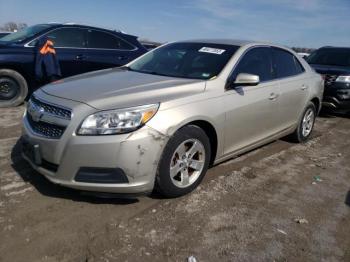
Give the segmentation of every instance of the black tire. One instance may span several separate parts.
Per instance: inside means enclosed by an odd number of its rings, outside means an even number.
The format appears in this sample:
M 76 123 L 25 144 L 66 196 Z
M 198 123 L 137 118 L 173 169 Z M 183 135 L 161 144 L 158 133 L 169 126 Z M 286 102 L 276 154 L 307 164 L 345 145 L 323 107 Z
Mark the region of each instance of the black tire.
M 316 107 L 313 102 L 309 102 L 302 115 L 299 121 L 298 126 L 294 132 L 289 137 L 293 142 L 300 143 L 306 142 L 310 137 L 311 136 L 315 121 L 317 114 Z M 303 122 L 305 115 L 312 110 L 313 112 L 314 117 L 312 123 L 311 131 L 308 135 L 304 135 L 303 132 Z
M 171 198 L 181 196 L 186 194 L 194 190 L 201 182 L 208 168 L 210 160 L 211 150 L 210 142 L 208 137 L 204 131 L 197 126 L 193 125 L 188 125 L 178 130 L 169 140 L 164 150 L 159 163 L 156 177 L 155 186 L 155 190 L 162 194 L 163 196 Z M 204 165 L 201 172 L 198 171 L 199 176 L 193 183 L 186 187 L 180 187 L 176 186 L 172 179 L 170 175 L 170 165 L 176 150 L 181 144 L 191 139 L 194 139 L 200 141 L 205 151 L 204 161 Z
M 23 103 L 28 93 L 28 86 L 26 81 L 22 75 L 15 71 L 10 69 L 0 69 L 0 107 L 12 107 L 17 106 Z

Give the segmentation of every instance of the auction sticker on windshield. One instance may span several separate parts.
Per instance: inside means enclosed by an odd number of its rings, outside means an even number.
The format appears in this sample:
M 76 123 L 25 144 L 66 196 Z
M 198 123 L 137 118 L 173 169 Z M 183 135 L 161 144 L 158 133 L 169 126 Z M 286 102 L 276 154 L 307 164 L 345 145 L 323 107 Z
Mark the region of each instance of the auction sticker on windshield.
M 199 49 L 199 52 L 203 52 L 208 53 L 216 54 L 220 55 L 224 53 L 227 50 L 214 48 L 208 47 L 201 47 L 203 48 Z

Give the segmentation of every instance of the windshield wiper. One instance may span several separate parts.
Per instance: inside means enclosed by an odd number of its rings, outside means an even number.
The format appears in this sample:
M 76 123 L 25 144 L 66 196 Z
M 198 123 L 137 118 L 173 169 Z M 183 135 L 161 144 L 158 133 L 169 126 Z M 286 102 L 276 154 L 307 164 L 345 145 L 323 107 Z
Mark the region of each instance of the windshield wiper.
M 159 73 L 155 71 L 149 71 L 145 70 L 147 71 L 140 70 L 136 70 L 129 67 L 127 67 L 127 70 L 135 72 L 149 74 L 156 75 L 167 76 L 167 75 Z
M 160 73 L 155 71 L 141 71 L 141 70 L 139 71 L 133 70 L 137 72 L 149 74 L 162 76 L 171 77 L 175 77 L 170 75 Z
M 120 66 L 119 69 L 123 69 L 128 71 L 132 71 L 133 70 L 129 67 L 124 65 L 125 66 Z

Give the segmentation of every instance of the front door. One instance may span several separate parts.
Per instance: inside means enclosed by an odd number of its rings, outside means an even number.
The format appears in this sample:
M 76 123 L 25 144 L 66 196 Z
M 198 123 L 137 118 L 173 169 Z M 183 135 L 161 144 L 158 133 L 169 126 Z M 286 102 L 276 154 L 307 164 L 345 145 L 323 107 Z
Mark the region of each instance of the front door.
M 254 144 L 278 132 L 279 114 L 279 98 L 280 94 L 278 81 L 274 80 L 273 73 L 271 47 L 257 47 L 247 51 L 234 70 L 230 78 L 235 79 L 239 73 L 248 73 L 260 76 L 260 83 L 255 86 L 239 86 L 234 89 L 227 90 L 224 99 L 224 105 L 226 109 L 225 134 L 225 139 L 224 154 L 229 154 L 238 150 Z
M 87 57 L 86 56 L 86 29 L 70 27 L 65 28 L 61 28 L 54 30 L 50 32 L 45 35 L 53 42 L 56 52 L 57 58 L 59 62 L 62 74 L 62 77 L 66 77 L 87 72 L 88 71 L 86 61 Z

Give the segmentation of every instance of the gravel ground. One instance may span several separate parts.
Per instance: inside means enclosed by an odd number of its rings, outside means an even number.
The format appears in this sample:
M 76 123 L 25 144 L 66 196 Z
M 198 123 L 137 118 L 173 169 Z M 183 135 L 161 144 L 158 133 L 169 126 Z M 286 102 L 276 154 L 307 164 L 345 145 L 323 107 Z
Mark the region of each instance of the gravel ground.
M 103 198 L 60 187 L 51 183 L 34 171 L 21 159 L 17 142 L 21 132 L 20 119 L 23 113 L 23 107 L 12 109 L 0 109 L 0 261 L 184 261 L 192 254 L 199 261 L 350 261 L 350 118 L 322 116 L 318 119 L 313 137 L 307 144 L 292 144 L 282 139 L 210 169 L 202 185 L 191 194 L 177 199 L 167 200 L 155 195 L 133 199 Z

